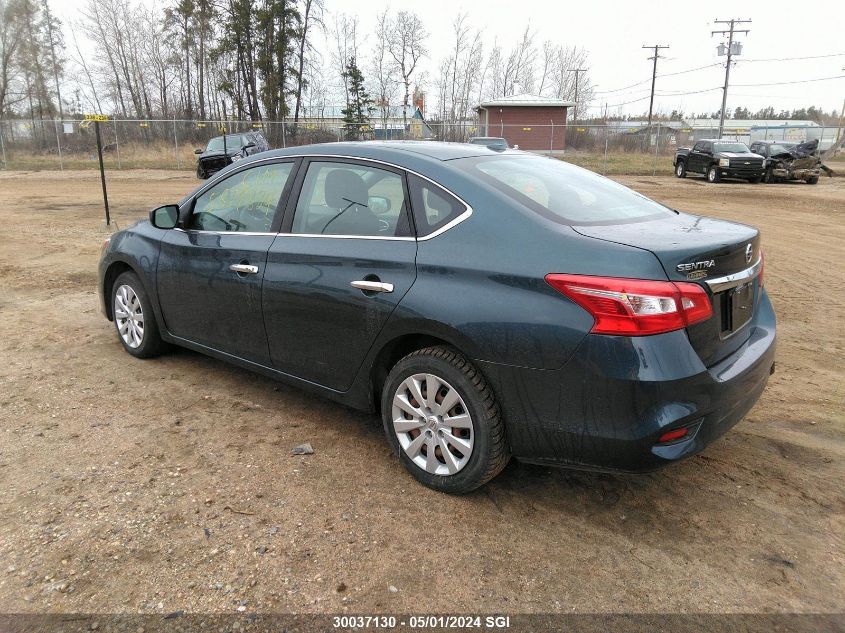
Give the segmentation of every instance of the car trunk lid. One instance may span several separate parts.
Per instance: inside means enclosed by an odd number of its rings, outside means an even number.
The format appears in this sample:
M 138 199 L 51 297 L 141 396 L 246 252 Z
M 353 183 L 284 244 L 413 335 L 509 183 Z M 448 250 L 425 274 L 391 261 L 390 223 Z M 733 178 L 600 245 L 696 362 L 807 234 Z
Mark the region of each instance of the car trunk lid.
M 703 362 L 709 366 L 726 357 L 744 343 L 750 334 L 747 326 L 759 296 L 759 285 L 755 269 L 749 272 L 760 260 L 759 230 L 746 225 L 709 218 L 680 213 L 675 215 L 649 221 L 608 225 L 578 225 L 571 227 L 584 236 L 631 246 L 650 251 L 658 258 L 670 280 L 698 283 L 706 289 L 711 297 L 714 315 L 711 319 L 687 328 L 690 340 Z

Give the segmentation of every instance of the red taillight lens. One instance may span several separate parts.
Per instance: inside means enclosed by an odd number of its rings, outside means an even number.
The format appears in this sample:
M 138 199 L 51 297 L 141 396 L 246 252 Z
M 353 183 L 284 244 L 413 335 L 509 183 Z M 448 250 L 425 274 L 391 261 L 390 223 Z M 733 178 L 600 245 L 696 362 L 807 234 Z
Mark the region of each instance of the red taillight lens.
M 686 436 L 689 431 L 686 427 L 676 429 L 672 430 L 665 433 L 660 436 L 657 443 L 666 443 L 678 440 Z
M 546 282 L 589 312 L 595 320 L 591 333 L 638 336 L 662 333 L 680 329 L 707 319 L 712 315 L 712 307 L 709 297 L 702 287 L 692 283 L 647 280 L 552 273 L 545 276 Z

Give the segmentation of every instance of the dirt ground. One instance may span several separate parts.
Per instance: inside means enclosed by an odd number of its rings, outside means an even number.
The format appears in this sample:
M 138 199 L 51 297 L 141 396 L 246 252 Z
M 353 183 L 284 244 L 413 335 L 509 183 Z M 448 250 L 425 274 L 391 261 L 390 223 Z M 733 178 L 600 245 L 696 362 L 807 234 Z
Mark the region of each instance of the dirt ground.
M 778 368 L 760 402 L 736 428 L 701 455 L 652 475 L 620 476 L 547 469 L 514 463 L 486 488 L 464 497 L 448 497 L 417 485 L 390 454 L 378 420 L 183 349 L 154 360 L 137 361 L 123 352 L 111 325 L 96 310 L 96 266 L 105 229 L 96 172 L 0 172 L 0 612 L 238 612 L 602 612 L 840 612 L 845 610 L 845 354 L 845 179 L 822 179 L 817 186 L 718 184 L 664 177 L 622 177 L 624 183 L 670 206 L 760 226 L 766 255 L 765 281 L 779 318 Z M 175 201 L 198 183 L 191 175 L 176 172 L 136 171 L 109 175 L 113 217 L 122 228 L 155 204 Z M 314 446 L 314 455 L 292 457 L 291 448 L 306 441 Z

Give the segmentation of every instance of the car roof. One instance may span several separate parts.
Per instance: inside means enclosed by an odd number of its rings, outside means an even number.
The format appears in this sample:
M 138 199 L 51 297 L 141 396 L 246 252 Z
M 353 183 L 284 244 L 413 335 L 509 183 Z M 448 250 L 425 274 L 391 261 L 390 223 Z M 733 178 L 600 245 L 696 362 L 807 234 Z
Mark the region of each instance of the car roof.
M 303 155 L 332 155 L 379 159 L 390 157 L 397 158 L 403 155 L 411 155 L 420 156 L 439 161 L 445 161 L 470 157 L 493 155 L 501 155 L 506 152 L 492 150 L 483 145 L 434 141 L 366 141 L 362 142 L 342 142 L 315 144 L 279 149 L 261 153 L 262 159 L 274 156 Z

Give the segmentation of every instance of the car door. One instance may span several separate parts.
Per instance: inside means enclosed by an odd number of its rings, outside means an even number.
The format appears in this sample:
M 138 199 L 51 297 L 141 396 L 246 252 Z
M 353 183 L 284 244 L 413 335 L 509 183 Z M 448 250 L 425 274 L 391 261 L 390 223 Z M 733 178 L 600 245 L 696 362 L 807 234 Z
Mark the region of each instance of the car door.
M 704 173 L 705 169 L 705 151 L 706 143 L 702 141 L 698 141 L 694 146 L 690 154 L 690 158 L 688 166 L 688 170 L 697 173 Z
M 241 358 L 269 366 L 270 362 L 261 307 L 261 287 L 268 251 L 281 221 L 281 213 L 293 182 L 297 161 L 289 159 L 262 163 L 237 171 L 202 191 L 183 206 L 181 227 L 167 232 L 162 241 L 157 270 L 158 295 L 167 331 L 173 336 Z
M 273 242 L 269 250 L 264 279 L 263 304 L 271 361 L 278 370 L 342 392 L 350 386 L 370 347 L 396 306 L 414 282 L 417 244 L 411 229 L 406 179 L 402 171 L 379 163 L 329 158 L 313 158 L 303 164 L 295 190 L 299 191 L 297 200 L 289 203 L 282 232 Z

